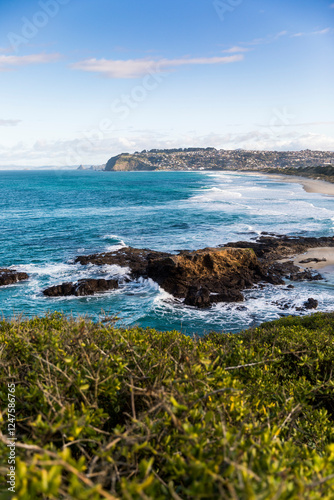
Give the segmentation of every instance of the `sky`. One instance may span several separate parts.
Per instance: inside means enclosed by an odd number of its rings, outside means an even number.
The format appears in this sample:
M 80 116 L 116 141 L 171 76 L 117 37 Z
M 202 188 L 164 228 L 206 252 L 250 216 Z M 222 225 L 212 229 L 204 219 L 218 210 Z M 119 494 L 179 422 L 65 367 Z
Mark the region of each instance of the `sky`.
M 334 150 L 334 2 L 322 0 L 110 0 L 0 0 L 0 166 L 39 166 L 100 165 L 116 154 L 155 148 L 186 147 L 215 147 L 220 149 L 281 150 Z

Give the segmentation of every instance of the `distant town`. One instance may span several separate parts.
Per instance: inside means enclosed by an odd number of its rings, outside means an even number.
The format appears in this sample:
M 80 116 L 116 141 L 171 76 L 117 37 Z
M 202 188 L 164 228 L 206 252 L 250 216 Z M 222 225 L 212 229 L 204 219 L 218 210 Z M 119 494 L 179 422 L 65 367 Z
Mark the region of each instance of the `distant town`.
M 334 152 L 305 150 L 299 151 L 267 151 L 245 150 L 239 149 L 233 150 L 208 148 L 155 149 L 145 150 L 131 154 L 125 153 L 113 157 L 104 165 L 94 166 L 90 169 L 110 171 L 136 171 L 140 170 L 159 171 L 187 171 L 200 170 L 204 171 L 217 170 L 258 171 L 283 173 L 289 175 L 304 175 L 310 177 L 333 181 L 334 177 Z

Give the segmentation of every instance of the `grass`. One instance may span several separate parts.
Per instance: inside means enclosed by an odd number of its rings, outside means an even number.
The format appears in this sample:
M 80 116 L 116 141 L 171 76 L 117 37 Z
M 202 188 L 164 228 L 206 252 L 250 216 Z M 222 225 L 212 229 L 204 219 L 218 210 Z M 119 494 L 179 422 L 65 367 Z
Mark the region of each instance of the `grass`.
M 158 332 L 152 329 L 123 329 L 69 318 L 57 313 L 42 318 L 0 323 L 1 353 L 1 375 L 0 379 L 1 415 L 0 467 L 2 479 L 0 499 L 137 499 L 290 499 L 334 499 L 334 380 L 334 314 L 316 314 L 302 318 L 289 317 L 237 334 L 210 334 L 203 338 L 191 338 L 176 332 Z M 8 421 L 7 403 L 8 383 L 16 384 L 16 494 L 7 492 L 8 450 L 6 438 Z

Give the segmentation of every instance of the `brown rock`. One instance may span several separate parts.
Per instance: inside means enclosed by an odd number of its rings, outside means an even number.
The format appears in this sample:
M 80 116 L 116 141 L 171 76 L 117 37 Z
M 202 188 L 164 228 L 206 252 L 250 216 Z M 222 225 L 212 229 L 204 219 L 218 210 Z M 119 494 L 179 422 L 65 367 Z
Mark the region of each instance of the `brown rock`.
M 28 274 L 14 270 L 4 269 L 0 269 L 0 286 L 2 286 L 11 285 L 23 280 L 27 280 L 29 278 Z
M 198 307 L 206 307 L 213 303 L 223 301 L 228 302 L 244 300 L 240 290 L 249 287 L 265 278 L 265 274 L 261 267 L 255 254 L 252 250 L 246 249 L 206 248 L 206 249 L 190 252 L 184 251 L 177 255 L 159 259 L 159 258 L 150 261 L 147 268 L 147 274 L 163 288 L 176 297 L 185 298 L 186 305 L 194 305 Z
M 86 296 L 111 290 L 118 288 L 118 283 L 116 280 L 94 279 L 87 279 L 83 280 L 79 280 L 77 283 L 69 282 L 65 283 L 51 287 L 43 291 L 43 295 L 51 297 L 64 296 Z
M 224 247 L 243 248 L 252 248 L 259 258 L 272 261 L 291 256 L 295 254 L 302 254 L 311 248 L 324 247 L 334 247 L 334 241 L 333 237 L 322 237 L 318 238 L 314 237 L 292 237 L 281 235 L 273 236 L 261 235 L 255 242 L 241 241 L 224 245 Z
M 80 256 L 75 259 L 75 263 L 79 263 L 83 265 L 91 264 L 98 265 L 118 265 L 122 267 L 129 267 L 131 271 L 131 275 L 133 278 L 144 277 L 148 277 L 146 271 L 149 261 L 166 256 L 168 257 L 170 254 L 162 252 L 158 252 L 146 249 L 138 249 L 130 247 L 126 247 L 116 251 L 106 253 L 89 255 L 87 256 Z
M 198 307 L 209 307 L 212 303 L 224 301 L 228 302 L 244 300 L 240 290 L 253 286 L 253 284 L 266 279 L 267 274 L 262 268 L 254 252 L 249 249 L 221 248 L 208 248 L 196 251 L 181 251 L 178 255 L 174 255 L 162 252 L 155 252 L 147 249 L 141 250 L 128 247 L 114 252 L 77 257 L 76 261 L 85 264 L 92 263 L 96 265 L 113 264 L 129 267 L 133 278 L 143 277 L 153 279 L 165 290 L 178 298 L 184 298 L 186 304 Z
M 316 299 L 312 298 L 308 298 L 308 300 L 304 303 L 304 307 L 307 309 L 315 309 L 317 308 L 319 303 L 318 302 Z
M 309 248 L 325 246 L 334 246 L 334 238 L 309 238 L 263 235 L 255 242 L 243 242 L 231 243 L 218 248 L 207 248 L 195 251 L 182 251 L 175 255 L 164 252 L 153 251 L 146 249 L 124 248 L 114 252 L 77 257 L 76 261 L 84 265 L 91 263 L 96 265 L 113 264 L 130 268 L 130 276 L 135 279 L 139 277 L 150 278 L 157 282 L 162 288 L 176 297 L 185 299 L 185 304 L 197 307 L 207 307 L 216 302 L 232 302 L 245 300 L 241 291 L 262 281 L 276 285 L 283 285 L 286 278 L 293 281 L 322 279 L 321 275 L 308 270 L 301 270 L 290 261 L 282 263 L 277 260 L 291 255 L 304 252 Z

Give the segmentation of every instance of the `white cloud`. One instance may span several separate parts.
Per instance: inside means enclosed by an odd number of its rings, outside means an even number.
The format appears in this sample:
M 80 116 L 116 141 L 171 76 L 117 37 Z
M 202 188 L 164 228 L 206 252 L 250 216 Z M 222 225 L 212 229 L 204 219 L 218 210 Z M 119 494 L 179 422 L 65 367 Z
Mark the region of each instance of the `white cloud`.
M 274 36 L 274 40 L 278 39 L 283 36 L 287 35 L 289 33 L 286 31 L 282 31 L 278 33 Z
M 283 37 L 289 36 L 293 38 L 294 37 L 308 36 L 315 35 L 324 35 L 330 33 L 332 30 L 328 27 L 320 30 L 316 30 L 312 32 L 298 32 L 293 34 L 289 34 L 289 32 L 285 30 L 277 33 L 273 35 L 269 35 L 264 38 L 253 39 L 252 41 L 248 42 L 239 42 L 248 45 L 261 45 L 270 44 Z
M 84 137 L 80 137 L 69 140 L 62 140 L 52 141 L 40 140 L 31 144 L 21 142 L 9 147 L 0 144 L 0 151 L 1 165 L 39 166 L 54 165 L 58 167 L 83 164 L 88 165 L 96 165 L 105 163 L 110 157 L 126 152 L 132 153 L 137 150 L 157 148 L 192 147 L 215 147 L 219 149 L 233 149 L 242 148 L 248 150 L 278 150 L 283 151 L 307 149 L 329 151 L 334 151 L 334 137 L 313 133 L 300 133 L 294 130 L 289 129 L 276 135 L 269 130 L 251 130 L 247 132 L 222 134 L 213 133 L 204 135 L 197 135 L 194 131 L 182 134 L 163 133 L 151 130 L 131 131 L 124 130 L 114 131 L 112 136 L 105 136 L 91 140 Z
M 45 63 L 54 62 L 60 59 L 61 55 L 56 53 L 52 54 L 46 54 L 33 54 L 24 56 L 6 55 L 0 55 L 0 71 L 7 71 L 17 67 L 34 64 L 41 64 Z
M 286 31 L 281 31 L 273 35 L 268 35 L 268 36 L 264 38 L 260 38 L 254 39 L 253 40 L 249 42 L 245 42 L 245 44 L 250 45 L 257 45 L 268 44 L 272 43 L 282 37 L 288 35 L 288 32 Z
M 310 36 L 315 35 L 323 35 L 327 34 L 331 32 L 331 28 L 326 28 L 321 30 L 317 30 L 312 32 L 307 33 L 305 32 L 300 32 L 290 35 L 292 37 Z
M 317 31 L 312 32 L 311 34 L 316 35 L 321 35 L 329 33 L 332 30 L 329 28 L 325 28 L 325 29 Z
M 97 59 L 89 59 L 78 62 L 71 65 L 72 69 L 99 73 L 109 78 L 138 78 L 152 72 L 156 73 L 166 70 L 172 70 L 177 67 L 189 65 L 202 65 L 225 64 L 231 63 L 243 60 L 244 56 L 240 53 L 232 56 L 204 58 L 191 58 L 169 59 L 152 60 L 148 59 L 117 60 Z
M 237 53 L 248 52 L 253 49 L 239 46 L 234 46 L 230 48 L 222 51 L 222 52 L 227 53 Z
M 282 126 L 287 127 L 302 127 L 317 126 L 330 125 L 334 125 L 334 121 L 317 121 L 313 122 L 295 123 L 283 123 Z M 264 125 L 258 124 L 257 126 L 264 128 L 268 128 L 268 124 Z
M 17 126 L 20 122 L 21 124 L 21 120 L 10 120 L 0 119 L 0 126 L 7 127 L 13 126 Z

